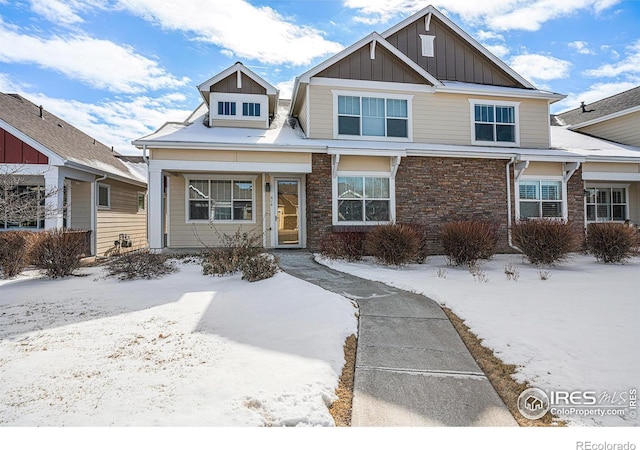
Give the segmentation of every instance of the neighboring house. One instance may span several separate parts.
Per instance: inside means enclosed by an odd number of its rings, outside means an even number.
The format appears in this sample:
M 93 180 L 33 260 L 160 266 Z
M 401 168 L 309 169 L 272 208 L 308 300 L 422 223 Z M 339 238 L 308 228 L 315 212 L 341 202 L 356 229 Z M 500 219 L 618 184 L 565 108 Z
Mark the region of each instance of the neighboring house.
M 583 101 L 579 107 L 554 116 L 555 124 L 562 126 L 566 126 L 569 130 L 623 144 L 640 147 L 640 86 L 597 101 L 586 106 Z
M 20 189 L 31 189 L 35 194 L 43 197 L 42 210 L 50 212 L 44 215 L 41 211 L 33 217 L 25 217 L 18 221 L 8 221 L 0 216 L 0 230 L 23 229 L 41 230 L 46 229 L 67 229 L 90 231 L 90 248 L 93 255 L 101 256 L 114 247 L 116 240 L 119 244 L 131 242 L 131 249 L 146 246 L 146 165 L 132 158 L 122 157 L 106 146 L 54 115 L 17 94 L 0 93 L 0 175 L 20 176 L 27 186 L 19 186 Z
M 500 251 L 510 251 L 508 229 L 515 219 L 554 218 L 586 224 L 585 179 L 609 190 L 616 204 L 592 204 L 597 208 L 624 206 L 625 219 L 639 220 L 640 153 L 632 148 L 609 149 L 600 158 L 597 150 L 554 148 L 549 122 L 549 105 L 565 96 L 537 89 L 436 9 L 429 6 L 381 34 L 373 33 L 296 78 L 291 101 L 278 101 L 278 90 L 238 62 L 198 87 L 204 101 L 184 122 L 166 124 L 154 133 L 132 142 L 149 157 L 149 242 L 151 249 L 199 247 L 218 243 L 218 234 L 236 231 L 262 233 L 265 246 L 319 249 L 322 240 L 332 232 L 369 229 L 373 225 L 395 222 L 424 223 L 432 239 L 431 252 L 439 252 L 440 225 L 455 220 L 480 220 L 496 222 L 500 230 Z

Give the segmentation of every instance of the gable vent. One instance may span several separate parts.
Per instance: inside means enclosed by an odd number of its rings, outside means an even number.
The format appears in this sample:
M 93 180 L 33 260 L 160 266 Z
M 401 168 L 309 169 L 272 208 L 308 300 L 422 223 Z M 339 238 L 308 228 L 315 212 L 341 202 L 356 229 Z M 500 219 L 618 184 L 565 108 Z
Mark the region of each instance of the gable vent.
M 436 36 L 428 35 L 419 35 L 421 40 L 421 48 L 423 57 L 434 57 L 434 40 Z

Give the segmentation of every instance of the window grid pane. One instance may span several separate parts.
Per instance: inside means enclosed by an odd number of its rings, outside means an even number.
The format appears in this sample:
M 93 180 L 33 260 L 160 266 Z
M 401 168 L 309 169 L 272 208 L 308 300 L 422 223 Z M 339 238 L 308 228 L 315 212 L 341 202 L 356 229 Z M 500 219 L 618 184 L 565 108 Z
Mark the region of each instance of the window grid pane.
M 363 198 L 363 177 L 338 177 L 338 199 L 348 198 L 357 199 Z

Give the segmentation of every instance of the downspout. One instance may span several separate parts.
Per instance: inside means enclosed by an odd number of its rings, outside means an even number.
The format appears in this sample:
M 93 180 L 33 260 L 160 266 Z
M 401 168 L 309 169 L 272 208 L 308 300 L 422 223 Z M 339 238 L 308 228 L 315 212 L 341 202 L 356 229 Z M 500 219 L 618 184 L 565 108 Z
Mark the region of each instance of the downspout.
M 517 157 L 513 156 L 506 165 L 507 204 L 508 222 L 507 220 L 508 228 L 508 243 L 509 247 L 521 253 L 523 253 L 521 249 L 513 244 L 512 233 L 512 217 L 511 210 L 512 212 L 511 203 L 511 184 L 510 169 Z
M 143 161 L 148 165 L 147 149 L 146 144 L 143 144 L 143 153 L 142 158 L 143 156 Z

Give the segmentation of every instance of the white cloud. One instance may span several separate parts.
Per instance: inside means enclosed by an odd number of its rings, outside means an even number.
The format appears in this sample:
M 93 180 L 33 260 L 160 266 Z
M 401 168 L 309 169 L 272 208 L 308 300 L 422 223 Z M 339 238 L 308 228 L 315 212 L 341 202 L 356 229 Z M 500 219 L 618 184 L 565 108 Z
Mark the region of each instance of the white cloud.
M 31 64 L 59 72 L 72 79 L 78 80 L 93 87 L 119 93 L 136 93 L 150 89 L 173 88 L 186 84 L 189 80 L 186 78 L 178 79 L 164 70 L 154 61 L 135 53 L 131 47 L 118 45 L 110 41 L 83 36 L 55 36 L 44 38 L 22 34 L 13 27 L 9 27 L 0 21 L 0 61 L 12 63 Z
M 587 42 L 583 41 L 573 41 L 568 44 L 569 47 L 575 50 L 580 54 L 591 55 L 595 54 L 589 47 Z
M 504 42 L 505 39 L 503 35 L 499 33 L 492 31 L 480 30 L 476 33 L 476 37 L 481 41 L 484 42 L 493 40 L 496 41 L 500 41 Z
M 341 44 L 325 39 L 321 30 L 298 24 L 296 19 L 285 17 L 270 7 L 264 6 L 255 6 L 244 0 L 211 1 L 207 0 L 119 0 L 119 7 L 167 29 L 193 33 L 197 40 L 212 43 L 222 48 L 225 55 L 233 54 L 236 58 L 245 58 L 271 64 L 288 63 L 294 65 L 303 65 L 310 64 L 314 58 L 336 53 L 343 48 Z
M 629 75 L 634 76 L 640 75 L 640 40 L 637 40 L 626 48 L 625 57 L 620 61 L 613 64 L 604 64 L 598 68 L 585 71 L 585 75 L 596 77 L 613 77 Z
M 292 78 L 292 79 L 280 82 L 275 84 L 275 87 L 280 91 L 279 98 L 284 99 L 292 99 L 292 94 L 293 86 L 296 78 Z
M 510 53 L 510 49 L 505 45 L 497 44 L 499 45 L 484 45 L 489 51 L 498 57 L 502 59 Z
M 566 98 L 561 101 L 556 103 L 551 106 L 551 113 L 557 113 L 573 109 L 578 108 L 583 100 L 588 105 L 594 102 L 628 90 L 637 86 L 640 80 L 635 80 L 637 81 L 605 83 L 598 83 L 591 86 L 588 90 L 581 92 L 568 94 Z
M 569 15 L 581 10 L 592 11 L 599 13 L 619 3 L 622 0 L 565 0 L 561 1 L 543 0 L 526 1 L 518 0 L 507 0 L 491 2 L 472 0 L 436 0 L 432 2 L 412 0 L 342 0 L 346 7 L 358 10 L 360 20 L 375 19 L 380 23 L 386 23 L 397 18 L 415 12 L 431 3 L 442 11 L 457 14 L 465 21 L 471 24 L 485 25 L 494 30 L 522 30 L 535 31 L 539 29 L 542 24 L 550 20 Z
M 527 79 L 547 81 L 551 80 L 567 78 L 570 72 L 571 66 L 570 62 L 549 56 L 537 54 L 522 54 L 512 58 L 509 65 L 518 73 Z
M 75 13 L 73 8 L 67 3 L 57 0 L 43 0 L 39 1 L 31 1 L 31 8 L 34 13 L 38 14 L 55 23 L 65 24 L 65 25 L 83 22 L 83 19 Z

